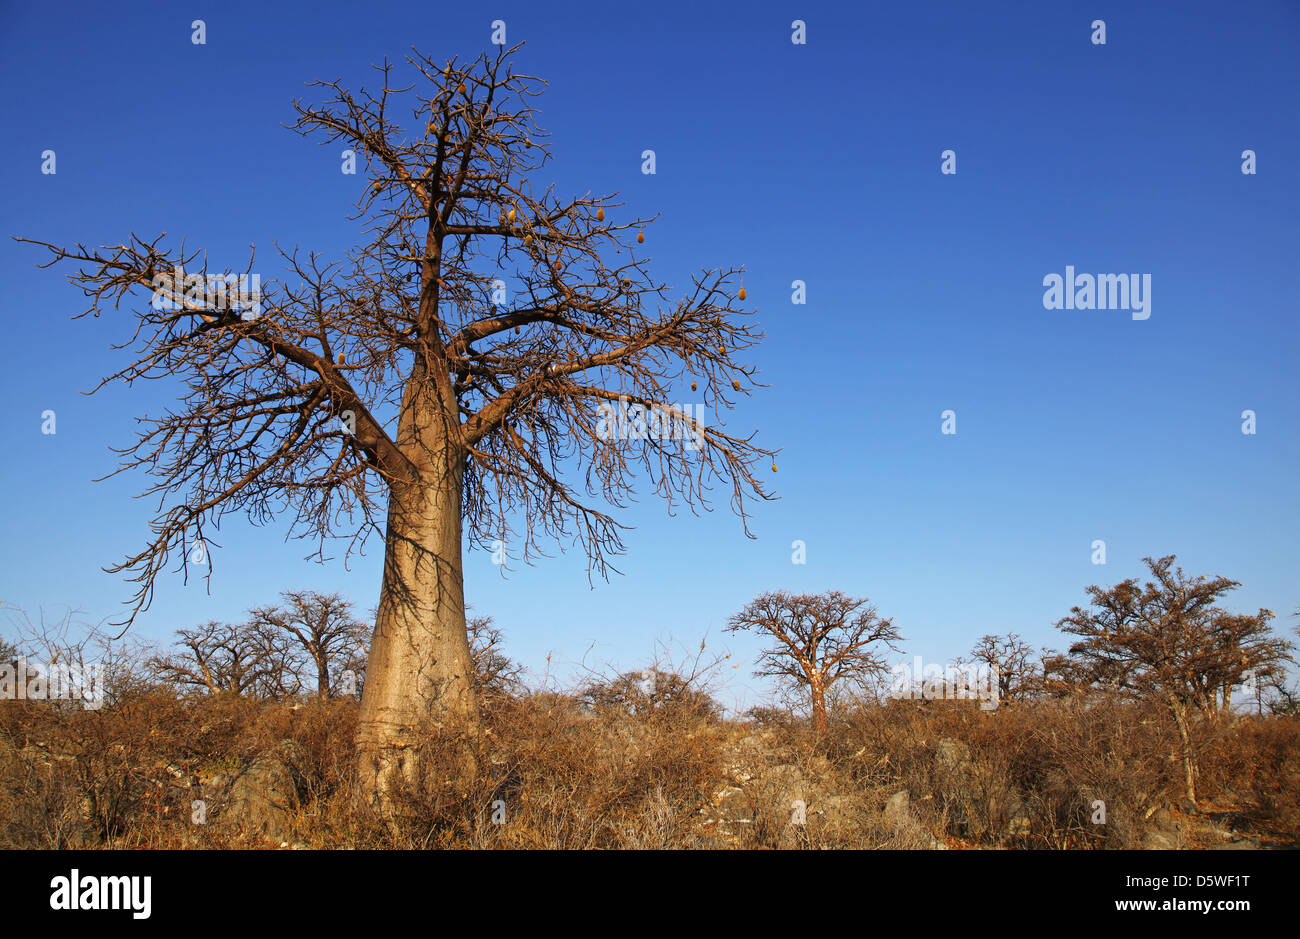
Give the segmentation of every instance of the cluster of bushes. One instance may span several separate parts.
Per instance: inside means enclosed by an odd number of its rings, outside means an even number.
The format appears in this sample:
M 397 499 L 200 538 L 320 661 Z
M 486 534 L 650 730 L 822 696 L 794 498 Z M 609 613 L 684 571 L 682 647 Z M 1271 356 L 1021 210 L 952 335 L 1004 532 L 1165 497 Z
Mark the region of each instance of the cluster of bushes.
M 428 738 L 423 787 L 404 798 L 398 820 L 382 825 L 355 809 L 351 790 L 356 699 L 263 700 L 231 693 L 188 695 L 164 688 L 136 688 L 100 710 L 68 708 L 32 700 L 0 704 L 0 847 L 234 847 L 265 843 L 265 836 L 216 811 L 196 823 L 194 801 L 211 799 L 218 779 L 236 777 L 262 755 L 292 740 L 294 792 L 282 843 L 307 847 L 727 848 L 768 847 L 994 847 L 1102 848 L 1151 846 L 1150 834 L 1177 802 L 1182 770 L 1168 743 L 1176 731 L 1159 708 L 1118 701 L 1035 700 L 985 711 L 969 702 L 908 701 L 840 703 L 832 707 L 826 731 L 777 708 L 727 720 L 705 692 L 678 687 L 656 701 L 634 677 L 622 676 L 566 692 L 525 692 L 497 696 L 484 711 L 477 772 L 469 782 L 439 761 L 448 750 Z M 1234 829 L 1264 844 L 1295 844 L 1300 826 L 1300 718 L 1235 715 L 1202 741 L 1202 802 L 1222 833 Z M 1216 835 L 1187 832 L 1179 845 L 1213 845 Z
M 909 678 L 904 687 L 884 688 L 885 649 L 897 651 L 900 630 L 865 600 L 833 592 L 817 596 L 764 593 L 730 621 L 729 630 L 754 629 L 773 640 L 758 670 L 785 680 L 786 703 L 730 717 L 710 693 L 709 678 L 723 661 L 591 677 L 569 690 L 529 688 L 490 618 L 472 618 L 468 626 L 482 731 L 450 739 L 448 730 L 427 733 L 413 758 L 419 779 L 394 797 L 395 814 L 382 819 L 359 809 L 354 745 L 368 631 L 339 596 L 287 591 L 278 604 L 252 610 L 246 622 L 181 630 L 169 651 L 133 646 L 70 627 L 21 624 L 16 643 L 0 643 L 0 667 L 19 668 L 22 656 L 62 663 L 96 662 L 104 671 L 102 707 L 52 700 L 0 700 L 0 847 L 225 847 L 273 842 L 304 847 L 544 847 L 548 848 L 953 847 L 1098 848 L 1295 845 L 1300 834 L 1300 718 L 1282 668 L 1293 646 L 1268 632 L 1269 610 L 1241 617 L 1213 604 L 1235 582 L 1185 578 L 1169 558 L 1147 561 L 1155 581 L 1091 589 L 1092 609 L 1075 608 L 1059 625 L 1076 640 L 1066 653 L 1038 652 L 1015 636 L 980 638 L 969 657 L 988 672 L 993 701 L 953 698 L 943 679 Z M 1232 690 L 1250 681 L 1257 697 L 1255 715 L 1232 706 Z

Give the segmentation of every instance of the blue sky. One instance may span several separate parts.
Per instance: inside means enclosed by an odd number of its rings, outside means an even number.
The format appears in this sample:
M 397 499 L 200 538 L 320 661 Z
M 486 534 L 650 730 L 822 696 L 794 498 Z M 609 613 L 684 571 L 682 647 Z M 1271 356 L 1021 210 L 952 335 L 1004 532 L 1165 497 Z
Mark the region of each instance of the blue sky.
M 338 255 L 359 236 L 346 216 L 364 178 L 341 175 L 337 153 L 284 129 L 309 79 L 369 82 L 369 64 L 417 47 L 436 58 L 471 57 L 489 45 L 491 20 L 504 19 L 522 70 L 551 82 L 539 105 L 554 157 L 545 180 L 571 193 L 621 191 L 632 213 L 662 215 L 646 233 L 656 275 L 681 286 L 696 268 L 744 264 L 747 294 L 767 336 L 754 357 L 768 386 L 731 417 L 781 451 L 777 502 L 756 505 L 751 542 L 722 500 L 713 515 L 670 517 L 650 491 L 619 518 L 632 526 L 621 575 L 589 587 L 583 557 L 561 555 L 503 577 L 484 552 L 466 557 L 467 600 L 505 628 L 508 651 L 531 668 L 570 675 L 575 663 L 630 668 L 646 665 L 661 640 L 683 655 L 708 641 L 733 653 L 722 699 L 747 706 L 764 694 L 749 672 L 758 643 L 720 634 L 726 618 L 763 589 L 865 594 L 902 627 L 908 653 L 944 662 L 989 632 L 1019 632 L 1037 645 L 1063 645 L 1053 623 L 1084 598 L 1084 587 L 1140 574 L 1142 556 L 1175 553 L 1185 570 L 1240 579 L 1234 607 L 1274 609 L 1288 631 L 1300 602 L 1296 469 L 1300 461 L 1296 371 L 1300 185 L 1300 9 L 1289 3 L 1075 3 L 843 5 L 800 3 L 424 7 L 319 2 L 0 5 L 1 206 L 4 234 L 99 245 L 166 231 L 237 265 L 254 242 L 270 276 L 272 242 Z M 5 522 L 0 547 L 0 600 L 7 607 L 83 610 L 89 621 L 119 615 L 131 587 L 99 569 L 143 545 L 151 512 L 140 473 L 97 484 L 139 417 L 169 403 L 163 385 L 81 395 L 125 359 L 109 346 L 128 337 L 128 315 L 71 322 L 82 297 L 34 248 L 3 240 L 5 342 L 0 344 Z M 152 639 L 209 619 L 232 619 L 288 587 L 339 590 L 367 611 L 377 600 L 380 543 L 350 565 L 314 563 L 279 529 L 225 524 L 211 591 L 169 574 L 135 628 Z M 1080 272 L 1151 274 L 1151 318 L 1135 322 L 1125 310 L 1044 310 L 1042 278 L 1070 265 Z M 190 20 L 206 20 L 207 45 L 190 43 Z M 807 22 L 807 44 L 790 43 L 792 20 Z M 656 150 L 657 174 L 641 174 L 643 149 Z M 43 410 L 56 410 L 57 434 L 41 435 Z M 791 304 L 793 280 L 807 282 L 807 305 Z M 1107 542 L 1107 565 L 1091 564 L 1093 540 Z M 939 172 L 943 150 L 956 151 L 956 175 Z M 1106 45 L 1091 43 L 1092 20 L 1106 20 Z M 41 174 L 43 150 L 57 152 L 57 174 Z M 1242 174 L 1242 150 L 1256 151 L 1258 173 Z M 791 564 L 793 540 L 807 543 L 807 564 Z M 945 409 L 957 413 L 957 434 L 940 434 Z M 1257 412 L 1257 434 L 1240 432 L 1245 409 Z

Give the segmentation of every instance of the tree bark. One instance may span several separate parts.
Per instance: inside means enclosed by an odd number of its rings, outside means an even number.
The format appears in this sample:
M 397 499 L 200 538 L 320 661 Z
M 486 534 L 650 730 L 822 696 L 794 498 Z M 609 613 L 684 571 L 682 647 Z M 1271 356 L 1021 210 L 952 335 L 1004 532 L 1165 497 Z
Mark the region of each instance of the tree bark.
M 316 653 L 316 661 L 318 676 L 318 689 L 317 696 L 319 700 L 327 700 L 330 696 L 330 681 L 328 659 L 319 653 Z
M 819 676 L 814 676 L 810 679 L 814 730 L 821 734 L 828 729 L 825 699 L 825 691 Z
M 1196 776 L 1197 772 L 1196 759 L 1193 750 L 1185 706 L 1176 703 L 1171 705 L 1180 736 L 1182 762 L 1184 771 L 1185 795 L 1192 810 L 1197 810 Z
M 362 805 L 387 816 L 397 811 L 396 798 L 402 791 L 418 794 L 425 786 L 419 749 L 437 736 L 437 745 L 447 747 L 450 767 L 440 759 L 441 770 L 451 770 L 461 784 L 477 771 L 470 742 L 478 734 L 478 713 L 466 625 L 461 548 L 463 460 L 451 445 L 435 448 L 414 481 L 391 485 L 382 589 L 369 657 L 357 733 L 358 798 Z

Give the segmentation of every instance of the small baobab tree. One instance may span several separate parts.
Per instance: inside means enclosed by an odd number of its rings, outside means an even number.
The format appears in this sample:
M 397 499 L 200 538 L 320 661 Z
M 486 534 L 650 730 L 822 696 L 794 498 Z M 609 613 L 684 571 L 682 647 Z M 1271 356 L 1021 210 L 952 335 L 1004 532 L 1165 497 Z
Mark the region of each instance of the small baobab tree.
M 1197 803 L 1198 761 L 1195 734 L 1197 720 L 1216 715 L 1221 707 L 1215 695 L 1248 675 L 1258 682 L 1276 673 L 1292 645 L 1272 635 L 1268 624 L 1274 615 L 1264 608 L 1251 617 L 1228 613 L 1217 605 L 1223 596 L 1241 584 L 1224 577 L 1186 577 L 1172 556 L 1143 559 L 1153 579 L 1142 585 L 1133 577 L 1109 588 L 1089 586 L 1090 608 L 1076 607 L 1056 625 L 1077 638 L 1065 655 L 1056 657 L 1054 672 L 1086 686 L 1153 702 L 1168 709 L 1178 730 L 1185 800 L 1194 809 Z
M 704 270 L 679 297 L 653 278 L 641 243 L 650 219 L 620 213 L 616 195 L 562 198 L 538 180 L 551 155 L 532 104 L 541 82 L 513 70 L 513 48 L 460 64 L 411 53 L 407 85 L 390 62 L 377 66 L 377 88 L 349 91 L 335 82 L 317 82 L 321 104 L 296 103 L 296 130 L 355 157 L 366 172 L 355 210 L 364 230 L 358 246 L 338 262 L 283 249 L 284 278 L 263 278 L 251 258 L 242 276 L 262 278 L 256 302 L 229 299 L 232 269 L 212 273 L 196 252 L 137 237 L 107 248 L 45 246 L 53 263 L 69 262 L 95 316 L 138 293 L 153 294 L 127 333 L 136 357 L 103 382 L 177 376 L 187 388 L 179 408 L 149 422 L 119 468 L 144 467 L 158 478 L 150 493 L 164 501 L 148 546 L 109 570 L 127 572 L 138 585 L 130 616 L 147 606 L 157 575 L 227 513 L 242 512 L 257 522 L 281 514 L 322 553 L 325 538 L 344 538 L 350 552 L 383 522 L 383 575 L 358 724 L 357 787 L 364 803 L 387 812 L 396 788 L 422 786 L 417 744 L 428 730 L 438 729 L 474 771 L 473 747 L 453 743 L 477 736 L 478 716 L 463 592 L 463 550 L 494 546 L 526 561 L 552 540 L 580 544 L 595 574 L 607 575 L 624 527 L 611 515 L 635 489 L 639 472 L 668 503 L 707 508 L 713 487 L 724 488 L 747 533 L 747 499 L 770 497 L 759 475 L 775 453 L 724 429 L 724 414 L 757 386 L 755 368 L 743 356 L 761 337 L 737 287 L 739 268 Z M 689 388 L 695 407 L 680 405 Z
M 1002 702 L 1013 701 L 1024 697 L 1036 686 L 1038 673 L 1034 649 L 1017 634 L 1012 633 L 1005 636 L 989 634 L 981 637 L 970 653 L 971 661 L 987 667 L 996 676 L 998 700 Z
M 211 621 L 201 626 L 178 630 L 173 651 L 149 659 L 150 670 L 157 679 L 176 686 L 218 694 L 225 693 L 275 698 L 296 694 L 300 687 L 293 665 L 293 651 L 287 638 L 255 627 L 251 623 L 233 624 Z
M 337 692 L 341 675 L 364 649 L 371 628 L 353 616 L 351 603 L 338 594 L 296 590 L 281 592 L 281 603 L 253 609 L 250 613 L 251 625 L 255 630 L 289 640 L 293 650 L 293 665 L 298 672 L 305 668 L 314 674 L 316 696 L 324 701 Z
M 883 650 L 897 651 L 902 637 L 892 620 L 880 617 L 876 608 L 865 598 L 852 598 L 836 590 L 817 595 L 780 592 L 762 593 L 729 619 L 726 632 L 753 631 L 775 640 L 761 654 L 756 677 L 776 677 L 809 688 L 814 725 L 819 732 L 827 728 L 826 697 L 831 688 L 840 681 L 861 684 L 880 677 L 890 671 Z

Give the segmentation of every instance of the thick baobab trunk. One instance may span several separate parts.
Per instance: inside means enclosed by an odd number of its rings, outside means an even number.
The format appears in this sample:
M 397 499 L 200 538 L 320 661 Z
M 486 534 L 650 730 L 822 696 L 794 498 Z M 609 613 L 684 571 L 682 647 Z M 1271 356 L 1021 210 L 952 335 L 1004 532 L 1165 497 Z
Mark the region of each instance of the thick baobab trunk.
M 438 747 L 439 782 L 462 782 L 475 772 L 471 743 L 479 728 L 466 624 L 461 555 L 461 491 L 463 464 L 452 458 L 427 479 L 393 486 L 390 500 L 382 590 L 369 658 L 357 734 L 358 796 L 362 804 L 385 815 L 394 812 L 394 795 L 403 790 L 419 793 L 424 783 L 420 755 L 421 745 Z M 460 778 L 447 780 L 448 771 Z
M 318 675 L 317 679 L 318 687 L 317 696 L 319 700 L 323 701 L 328 700 L 330 696 L 331 680 L 330 680 L 328 659 L 318 653 L 313 653 L 316 657 L 316 662 Z
M 815 674 L 810 677 L 813 722 L 815 731 L 820 733 L 827 731 L 827 719 L 825 697 L 825 689 L 821 677 Z

